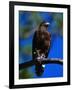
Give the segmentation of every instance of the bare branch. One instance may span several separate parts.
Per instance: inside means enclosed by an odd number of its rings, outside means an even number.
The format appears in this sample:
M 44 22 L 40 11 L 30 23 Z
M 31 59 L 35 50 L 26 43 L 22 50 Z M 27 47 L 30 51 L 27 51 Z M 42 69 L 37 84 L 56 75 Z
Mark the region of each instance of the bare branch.
M 41 61 L 43 62 L 40 63 L 45 64 L 58 64 L 63 65 L 63 60 L 62 59 L 54 58 L 47 58 Z M 21 69 L 29 67 L 35 64 L 36 61 L 34 60 L 33 60 L 20 64 L 19 65 L 19 69 Z

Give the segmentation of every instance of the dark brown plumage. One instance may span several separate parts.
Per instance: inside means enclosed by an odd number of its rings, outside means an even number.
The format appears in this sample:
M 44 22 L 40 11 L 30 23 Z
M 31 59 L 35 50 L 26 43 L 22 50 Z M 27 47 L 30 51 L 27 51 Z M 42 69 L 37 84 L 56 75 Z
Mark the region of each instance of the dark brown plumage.
M 37 75 L 38 73 L 39 75 L 39 71 L 42 69 L 42 65 L 41 60 L 39 61 L 38 62 L 37 57 L 41 57 L 43 54 L 44 58 L 47 58 L 50 47 L 51 36 L 49 32 L 47 30 L 48 24 L 47 26 L 46 22 L 42 22 L 39 26 L 38 30 L 36 31 L 35 32 L 33 38 L 32 52 L 33 61 L 34 59 L 36 61 L 35 66 L 36 64 L 36 72 L 38 72 Z
M 47 27 L 49 26 L 45 25 L 45 22 L 42 22 L 40 25 L 38 30 L 36 31 L 35 32 L 33 38 L 33 48 L 32 46 L 33 54 L 33 58 L 34 60 L 37 56 L 42 54 L 42 52 L 45 56 L 46 58 L 47 56 L 48 50 L 50 47 L 51 36 L 49 32 L 47 31 Z M 43 29 L 42 30 L 42 28 L 43 28 Z M 35 57 L 34 58 L 34 56 L 35 56 Z

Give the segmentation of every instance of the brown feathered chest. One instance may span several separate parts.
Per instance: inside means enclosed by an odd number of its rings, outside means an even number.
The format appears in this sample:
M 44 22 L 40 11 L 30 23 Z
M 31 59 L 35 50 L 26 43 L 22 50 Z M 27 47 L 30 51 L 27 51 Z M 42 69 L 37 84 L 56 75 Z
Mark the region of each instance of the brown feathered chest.
M 43 31 L 45 32 L 37 32 L 37 48 L 41 50 L 41 52 L 45 52 L 47 49 L 48 51 L 48 49 L 50 46 L 51 37 L 49 32 L 47 31 Z

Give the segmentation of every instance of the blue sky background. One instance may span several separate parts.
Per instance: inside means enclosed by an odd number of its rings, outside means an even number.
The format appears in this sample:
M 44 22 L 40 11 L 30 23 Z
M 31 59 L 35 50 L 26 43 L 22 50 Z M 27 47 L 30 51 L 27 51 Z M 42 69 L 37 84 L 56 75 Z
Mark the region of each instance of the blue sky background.
M 49 25 L 48 30 L 51 34 L 51 45 L 49 54 L 48 58 L 56 58 L 63 59 L 63 13 L 59 13 L 45 12 L 28 12 L 20 11 L 19 14 L 19 64 L 32 60 L 32 43 L 33 35 L 35 31 L 39 25 L 42 21 L 46 21 L 50 23 L 50 27 Z M 55 64 L 46 64 L 45 70 L 41 77 L 44 78 L 49 77 L 49 78 L 52 77 L 62 77 L 63 75 L 63 66 Z M 23 78 L 21 79 L 26 78 L 41 78 L 39 77 L 37 77 L 35 73 L 35 66 L 30 66 L 32 67 L 25 68 L 21 70 L 20 71 L 19 76 L 20 74 L 20 79 Z

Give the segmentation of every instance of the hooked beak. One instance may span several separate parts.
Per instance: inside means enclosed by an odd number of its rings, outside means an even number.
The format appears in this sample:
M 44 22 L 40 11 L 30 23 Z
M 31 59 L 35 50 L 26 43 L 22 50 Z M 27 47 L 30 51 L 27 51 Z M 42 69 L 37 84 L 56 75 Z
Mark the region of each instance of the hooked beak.
M 48 27 L 48 25 L 50 25 L 49 21 L 48 23 L 47 21 L 44 25 Z

